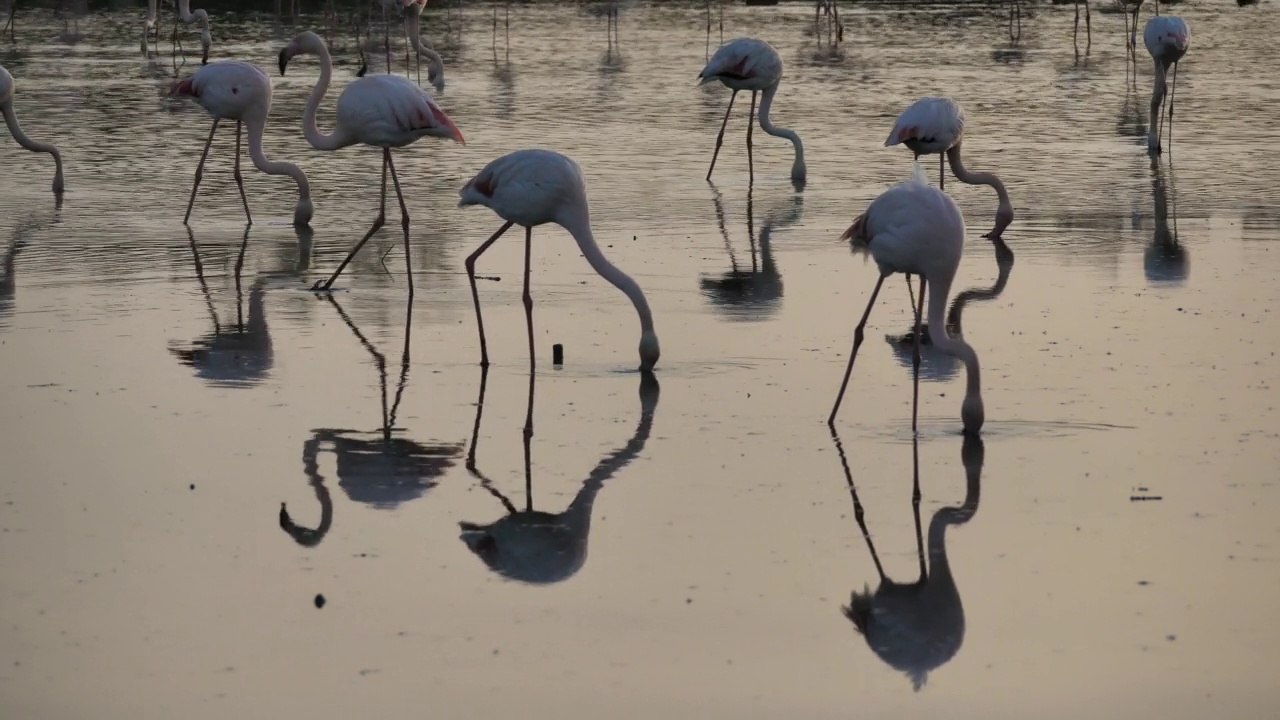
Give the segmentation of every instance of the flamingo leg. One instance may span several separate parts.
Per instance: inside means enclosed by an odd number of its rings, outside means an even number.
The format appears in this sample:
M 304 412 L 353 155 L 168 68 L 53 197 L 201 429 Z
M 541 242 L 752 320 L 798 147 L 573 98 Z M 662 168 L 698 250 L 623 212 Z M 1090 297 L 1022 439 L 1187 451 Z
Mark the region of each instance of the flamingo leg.
M 210 149 L 211 143 L 219 123 L 220 118 L 214 118 L 206 144 L 202 152 L 201 157 L 196 170 L 193 186 L 183 223 L 187 225 L 191 213 L 199 185 L 202 179 L 203 169 L 205 163 Z
M 238 186 L 239 191 L 246 214 L 247 223 L 252 226 L 252 219 L 243 182 L 243 178 L 240 165 L 241 159 L 241 143 L 242 121 L 237 121 L 236 151 L 233 175 Z
M 731 96 L 730 102 L 725 114 L 716 142 L 712 160 L 705 180 L 709 182 L 720 150 L 722 146 L 726 126 L 732 107 L 733 103 L 736 98 L 737 90 L 734 90 Z
M 531 268 L 531 226 L 525 226 L 525 257 L 523 287 L 523 302 L 526 314 L 530 359 L 530 371 L 531 377 L 536 367 L 535 356 L 535 348 L 533 324 L 533 302 L 530 290 Z M 526 427 L 526 432 L 531 433 L 531 417 Z
M 414 291 L 410 253 L 410 245 L 409 232 L 410 218 L 392 158 L 390 148 L 384 148 L 385 167 L 389 169 L 397 195 L 402 215 L 403 238 L 406 261 L 406 275 L 410 298 Z M 384 176 L 384 203 L 385 201 L 385 174 Z
M 1091 17 L 1090 8 L 1088 0 L 1084 0 L 1087 38 L 1086 47 L 1086 54 L 1088 54 L 1091 49 Z
M 368 232 L 356 244 L 334 272 L 326 281 L 318 281 L 313 285 L 312 290 L 319 291 L 329 291 L 334 283 L 349 263 L 364 245 L 385 223 L 386 184 L 387 168 L 389 157 L 389 149 L 384 148 L 384 161 L 380 195 L 381 201 L 378 215 Z
M 856 358 L 857 352 L 864 339 L 864 327 L 883 283 L 887 275 L 882 273 L 877 281 L 862 317 L 855 330 L 853 347 L 843 380 L 834 405 L 828 420 L 828 425 L 834 428 L 834 422 L 847 387 Z
M 944 153 L 939 153 L 939 175 L 940 189 L 944 189 L 945 182 L 944 180 L 945 176 Z
M 477 317 L 477 324 L 480 338 L 481 356 L 481 367 L 486 369 L 489 365 L 487 353 L 487 347 L 475 275 L 475 265 L 479 257 L 500 237 L 513 226 L 514 222 L 508 221 L 496 232 L 491 236 L 478 248 L 466 258 L 465 265 L 468 275 Z
M 1174 111 L 1174 97 L 1176 90 L 1176 79 L 1178 63 L 1176 61 L 1173 65 L 1173 70 L 1170 85 L 1168 119 L 1168 131 L 1169 143 L 1171 147 L 1172 128 Z M 1166 138 L 1162 135 L 1162 141 Z
M 753 183 L 754 178 L 753 165 L 753 146 L 752 135 L 755 118 L 755 110 L 757 98 L 757 92 L 753 90 L 752 95 L 751 107 L 749 113 L 746 142 L 749 165 L 749 184 Z
M 913 410 L 912 423 L 913 435 L 916 431 L 917 425 L 919 389 L 919 371 L 921 363 L 920 347 L 921 343 L 921 322 L 925 295 L 926 277 L 922 274 L 920 278 L 920 292 L 915 309 L 915 325 L 913 345 Z

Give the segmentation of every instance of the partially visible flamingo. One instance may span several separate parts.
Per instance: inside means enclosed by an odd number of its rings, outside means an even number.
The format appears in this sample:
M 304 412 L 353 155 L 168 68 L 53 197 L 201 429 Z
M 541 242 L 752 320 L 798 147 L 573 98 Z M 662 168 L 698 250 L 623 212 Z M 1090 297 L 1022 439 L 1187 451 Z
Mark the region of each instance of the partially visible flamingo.
M 754 122 L 757 93 L 763 92 L 759 112 L 760 127 L 768 134 L 789 139 L 794 144 L 795 154 L 791 175 L 792 182 L 804 183 L 807 175 L 802 140 L 793 130 L 775 127 L 770 121 L 769 112 L 783 74 L 783 62 L 776 50 L 768 43 L 760 39 L 744 37 L 735 39 L 721 46 L 712 56 L 698 76 L 701 85 L 717 80 L 733 91 L 716 143 L 711 164 L 705 179 L 710 180 L 723 140 L 726 126 L 737 91 L 746 90 L 752 91 L 752 104 L 748 122 L 747 143 L 750 178 L 754 176 L 752 156 L 752 129 Z
M 884 146 L 904 144 L 912 151 L 917 159 L 922 155 L 939 154 L 939 180 L 941 189 L 944 185 L 943 155 L 945 154 L 957 179 L 968 184 L 983 184 L 991 186 L 997 193 L 999 201 L 994 229 L 983 236 L 994 240 L 1000 238 L 1003 231 L 1014 219 L 1014 211 L 1008 194 L 1001 180 L 993 173 L 971 172 L 964 167 L 961 155 L 961 149 L 965 124 L 965 113 L 959 103 L 948 97 L 922 97 L 910 105 L 899 115 Z
M 475 275 L 475 264 L 479 257 L 515 223 L 525 227 L 524 303 L 527 321 L 531 372 L 535 366 L 535 357 L 530 283 L 531 239 L 532 227 L 548 223 L 558 224 L 571 234 L 593 269 L 629 297 L 637 311 L 641 327 L 639 350 L 641 371 L 651 371 L 660 356 L 659 340 L 654 330 L 652 315 L 643 291 L 631 277 L 610 263 L 601 251 L 592 233 L 585 183 L 579 166 L 564 154 L 544 149 L 526 149 L 516 151 L 492 161 L 461 189 L 459 206 L 480 205 L 488 207 L 505 220 L 505 224 L 465 260 L 476 311 L 481 349 L 481 365 L 487 367 L 489 363 Z
M 157 47 L 159 43 L 158 12 L 158 0 L 148 0 L 148 5 L 144 21 L 144 32 L 141 44 L 141 51 L 144 56 L 149 55 L 149 41 L 152 35 L 154 34 Z
M 1169 90 L 1169 102 L 1168 113 L 1170 128 L 1172 124 L 1176 86 L 1177 64 L 1188 50 L 1191 36 L 1188 24 L 1181 17 L 1156 14 L 1144 26 L 1144 44 L 1154 61 L 1155 77 L 1149 115 L 1147 144 L 1149 152 L 1156 154 L 1162 153 L 1160 124 L 1163 120 L 1162 106 L 1166 90 L 1166 77 L 1172 65 L 1173 72 Z
M 183 23 L 189 24 L 199 21 L 201 28 L 201 36 L 202 54 L 201 61 L 202 65 L 208 64 L 211 42 L 210 27 L 208 14 L 204 9 L 190 10 L 190 0 L 177 0 L 177 9 L 178 19 Z M 173 38 L 176 46 L 178 41 L 177 30 L 177 24 L 175 23 Z
M 965 434 L 978 434 L 984 422 L 984 408 L 980 390 L 980 369 L 977 354 L 961 335 L 952 336 L 946 328 L 945 317 L 949 292 L 957 270 L 964 244 L 965 226 L 961 211 L 946 193 L 929 185 L 920 164 L 914 164 L 912 178 L 894 186 L 877 197 L 841 236 L 841 240 L 851 240 L 871 254 L 879 267 L 880 274 L 865 310 L 855 330 L 854 342 L 846 371 L 828 423 L 832 428 L 849 380 L 858 350 L 864 339 L 864 327 L 883 283 L 889 275 L 900 272 L 906 274 L 909 283 L 911 274 L 920 274 L 920 295 L 915 311 L 912 430 L 917 428 L 920 355 L 921 319 L 927 282 L 933 286 L 929 290 L 928 321 L 934 346 L 960 359 L 966 365 L 967 387 L 961 410 Z
M 203 67 L 173 85 L 170 95 L 191 97 L 211 114 L 214 120 L 197 168 L 189 202 L 183 222 L 188 223 L 211 143 L 220 121 L 224 119 L 236 121 L 236 154 L 233 174 L 238 186 L 248 223 L 252 221 L 240 169 L 241 127 L 247 125 L 249 154 L 255 166 L 266 174 L 290 176 L 298 184 L 299 196 L 294 215 L 294 225 L 307 226 L 314 215 L 308 181 L 304 172 L 292 163 L 269 160 L 262 149 L 262 140 L 271 103 L 271 83 L 266 73 L 253 64 L 240 61 L 220 61 Z
M 429 62 L 429 81 L 435 88 L 437 92 L 443 91 L 444 85 L 444 67 L 442 58 L 430 45 L 423 42 L 420 33 L 420 16 L 427 4 L 427 0 L 396 0 L 404 19 L 405 32 L 409 44 L 415 51 L 415 67 L 420 58 L 425 55 Z M 420 72 L 416 80 L 420 83 Z
M 52 185 L 53 193 L 62 193 L 64 189 L 63 169 L 61 155 L 59 151 L 55 146 L 31 140 L 23 131 L 14 112 L 13 105 L 15 83 L 13 77 L 4 67 L 0 65 L 0 111 L 10 132 L 19 145 L 28 150 L 35 152 L 42 152 L 51 154 L 54 160 L 56 169 Z
M 299 54 L 316 54 L 321 62 L 320 77 L 311 94 L 303 115 L 303 135 L 316 150 L 334 151 L 357 143 L 382 148 L 383 163 L 379 213 L 372 227 L 354 247 L 327 281 L 317 282 L 313 289 L 328 290 L 354 256 L 385 222 L 386 180 L 388 169 L 394 184 L 401 209 L 409 293 L 413 292 L 408 230 L 410 218 L 392 158 L 391 149 L 406 146 L 425 136 L 449 138 L 465 145 L 463 136 L 448 115 L 437 106 L 429 94 L 409 80 L 396 75 L 376 75 L 361 77 L 349 83 L 338 98 L 334 131 L 325 135 L 317 128 L 316 117 L 318 107 L 329 86 L 332 73 L 332 60 L 324 41 L 312 31 L 304 31 L 295 37 L 279 54 L 279 68 L 283 76 L 290 59 Z

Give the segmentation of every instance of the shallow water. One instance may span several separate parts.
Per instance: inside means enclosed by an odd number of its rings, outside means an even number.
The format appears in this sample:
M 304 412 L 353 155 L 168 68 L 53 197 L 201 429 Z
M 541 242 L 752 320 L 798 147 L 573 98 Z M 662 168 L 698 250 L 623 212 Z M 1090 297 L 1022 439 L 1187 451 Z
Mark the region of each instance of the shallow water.
M 1269 54 L 1274 8 L 1181 3 L 1194 37 L 1179 71 L 1173 149 L 1153 165 L 1143 146 L 1152 68 L 1127 64 L 1120 15 L 1095 11 L 1090 55 L 1074 59 L 1071 5 L 1027 8 L 1020 43 L 1010 43 L 1003 8 L 846 6 L 846 40 L 835 52 L 813 36 L 811 5 L 724 8 L 724 36 L 761 35 L 780 49 L 787 68 L 773 120 L 805 138 L 810 181 L 800 194 L 789 183 L 790 144 L 757 132 L 750 188 L 737 109 L 711 187 L 702 180 L 729 91 L 694 79 L 721 36 L 699 7 L 625 6 L 616 48 L 606 45 L 604 18 L 576 5 L 512 5 L 509 52 L 487 6 L 430 10 L 426 29 L 449 62 L 441 102 L 467 137 L 466 147 L 426 139 L 396 155 L 412 215 L 414 301 L 408 304 L 396 212 L 327 299 L 304 290 L 334 268 L 375 215 L 379 155 L 369 148 L 311 152 L 297 124 L 317 64 L 299 57 L 280 78 L 274 57 L 291 35 L 315 21 L 214 15 L 214 57 L 257 61 L 276 85 L 266 151 L 309 172 L 317 209 L 313 233 L 294 233 L 290 181 L 244 170 L 256 224 L 247 233 L 230 169 L 231 132 L 219 134 L 188 232 L 180 223 L 209 118 L 197 105 L 164 97 L 173 76 L 166 26 L 159 59 L 140 56 L 140 9 L 91 15 L 69 45 L 56 15 L 20 11 L 17 44 L 0 39 L 0 62 L 18 78 L 17 112 L 28 134 L 64 149 L 68 193 L 55 205 L 49 159 L 0 143 L 0 395 L 8 420 L 0 437 L 0 716 L 30 718 L 447 716 L 452 717 L 846 717 L 851 714 L 967 717 L 1272 717 L 1280 700 L 1270 669 L 1278 658 L 1277 401 L 1277 168 L 1263 148 L 1278 140 L 1270 115 L 1280 84 L 1257 67 Z M 923 93 L 948 93 L 967 107 L 966 164 L 1002 175 L 1018 212 L 1000 262 L 985 239 L 996 203 L 989 189 L 947 181 L 970 226 L 959 278 L 965 336 L 982 357 L 987 421 L 980 444 L 958 435 L 963 368 L 925 347 L 918 441 L 911 441 L 910 305 L 900 277 L 885 284 L 838 425 L 838 444 L 824 424 L 876 269 L 836 239 L 873 197 L 911 171 L 907 150 L 881 147 L 898 110 Z M 493 367 L 483 375 L 463 261 L 501 222 L 485 208 L 456 208 L 457 189 L 491 158 L 530 144 L 559 148 L 582 163 L 603 250 L 646 289 L 664 348 L 655 386 L 635 372 L 636 323 L 627 299 L 595 275 L 560 229 L 538 228 L 533 251 L 538 370 L 530 392 L 517 233 L 501 240 L 480 261 L 482 299 Z M 915 590 L 885 588 L 868 636 L 841 613 L 852 592 L 918 577 L 917 531 L 930 549 L 930 580 Z M 351 41 L 338 37 L 336 87 L 357 67 Z M 551 366 L 551 344 L 565 344 L 566 365 Z M 913 518 L 912 478 L 923 497 Z

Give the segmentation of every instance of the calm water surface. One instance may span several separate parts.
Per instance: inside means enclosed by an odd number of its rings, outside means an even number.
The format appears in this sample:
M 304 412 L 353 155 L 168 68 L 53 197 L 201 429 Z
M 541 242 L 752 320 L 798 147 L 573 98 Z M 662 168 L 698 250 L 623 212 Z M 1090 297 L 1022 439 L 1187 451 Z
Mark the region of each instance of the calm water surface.
M 1182 3 L 1194 42 L 1179 71 L 1173 150 L 1153 165 L 1144 148 L 1150 62 L 1127 63 L 1120 15 L 1095 11 L 1090 54 L 1073 55 L 1070 6 L 1028 8 L 1017 44 L 999 7 L 846 6 L 846 42 L 834 51 L 813 35 L 811 5 L 724 9 L 724 34 L 767 37 L 787 64 L 773 119 L 805 138 L 810 184 L 799 194 L 787 180 L 791 145 L 757 132 L 754 186 L 748 183 L 741 110 L 734 115 L 712 187 L 702 180 L 729 92 L 694 80 L 720 36 L 700 7 L 625 6 L 617 46 L 608 46 L 603 18 L 578 5 L 512 6 L 510 41 L 492 39 L 490 8 L 431 9 L 425 27 L 449 62 L 441 101 L 468 139 L 466 147 L 426 139 L 397 154 L 411 213 L 415 301 L 409 305 L 395 213 L 327 300 L 304 289 L 333 268 L 375 215 L 377 151 L 311 152 L 298 121 L 318 66 L 302 57 L 280 78 L 274 58 L 292 34 L 324 19 L 214 16 L 214 59 L 248 59 L 271 71 L 275 88 L 266 151 L 309 172 L 317 209 L 313 233 L 294 233 L 290 181 L 245 171 L 256 223 L 247 233 L 230 172 L 232 133 L 218 137 L 188 233 L 180 221 L 210 118 L 198 105 L 165 97 L 174 75 L 167 36 L 158 59 L 139 54 L 141 8 L 84 17 L 74 43 L 56 15 L 20 10 L 17 44 L 0 40 L 0 61 L 18 80 L 17 112 L 29 134 L 63 147 L 68 193 L 55 205 L 49 159 L 0 142 L 0 459 L 0 716 L 18 718 L 436 717 L 950 717 L 1271 718 L 1280 704 L 1273 668 L 1280 656 L 1277 504 L 1280 260 L 1279 170 L 1269 154 L 1280 81 L 1259 69 L 1271 53 L 1274 4 Z M 911 172 L 907 150 L 881 147 L 898 111 L 923 93 L 949 93 L 968 108 L 967 164 L 1002 175 L 1018 212 L 1001 256 L 982 238 L 996 210 L 990 190 L 948 182 L 971 227 L 959 278 L 965 336 L 981 355 L 988 422 L 980 443 L 958 435 L 963 370 L 925 348 L 919 441 L 910 439 L 909 301 L 900 277 L 887 283 L 840 419 L 838 445 L 824 422 L 876 270 L 836 238 L 873 197 Z M 493 157 L 530 144 L 559 148 L 582 163 L 604 252 L 646 288 L 664 347 L 656 384 L 635 374 L 636 319 L 625 298 L 592 272 L 564 231 L 538 228 L 533 254 L 538 370 L 531 389 L 519 285 L 522 247 L 515 233 L 480 261 L 492 369 L 482 375 L 463 259 L 501 223 L 485 208 L 456 208 L 457 189 Z M 353 78 L 358 61 L 347 33 L 337 33 L 335 87 Z M 565 344 L 566 365 L 551 366 L 553 343 Z

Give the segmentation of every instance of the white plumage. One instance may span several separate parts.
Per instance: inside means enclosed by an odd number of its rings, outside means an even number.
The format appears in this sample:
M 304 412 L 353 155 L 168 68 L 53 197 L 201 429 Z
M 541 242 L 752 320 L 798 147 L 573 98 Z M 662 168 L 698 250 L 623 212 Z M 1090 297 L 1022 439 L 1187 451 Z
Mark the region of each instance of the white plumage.
M 1144 45 L 1153 59 L 1155 74 L 1150 110 L 1147 142 L 1149 151 L 1156 153 L 1162 152 L 1160 127 L 1161 109 L 1168 85 L 1166 79 L 1171 65 L 1173 69 L 1173 90 L 1176 91 L 1176 75 L 1177 65 L 1189 48 L 1191 34 L 1188 24 L 1180 17 L 1155 15 L 1146 23 L 1144 30 Z M 1168 116 L 1172 124 L 1174 91 L 1170 91 Z

